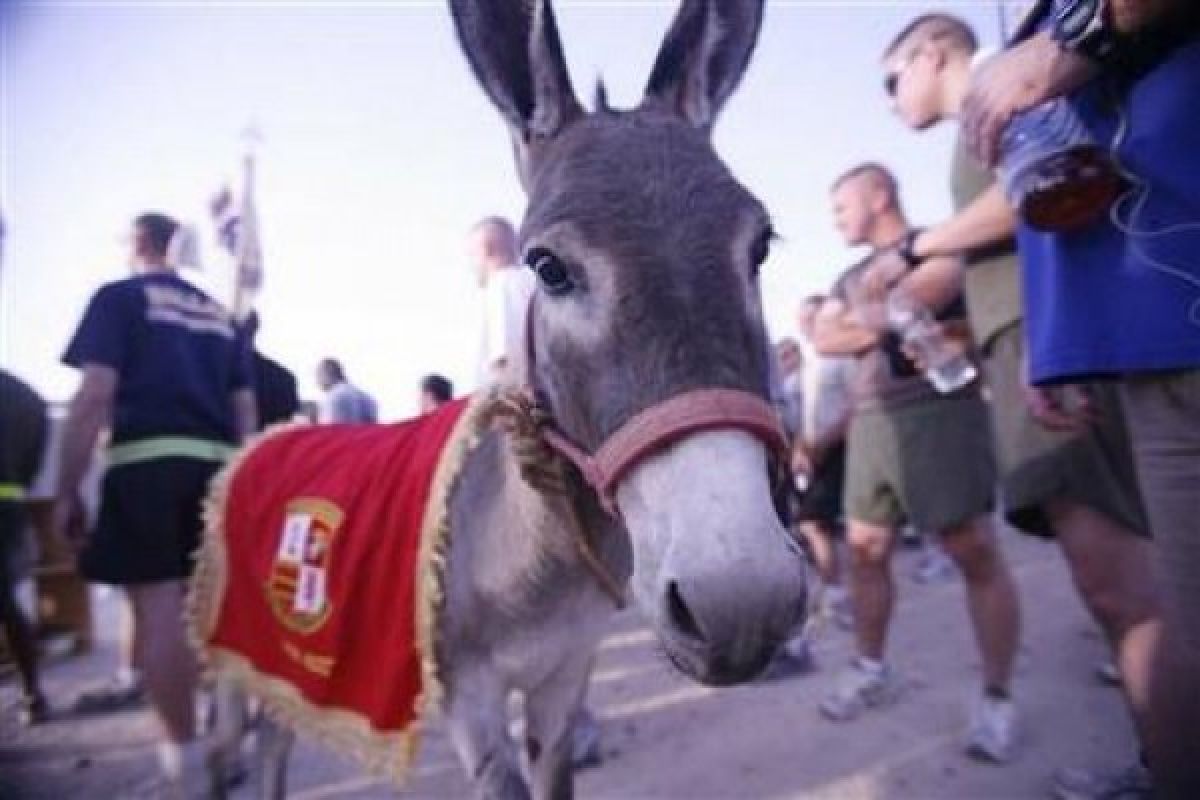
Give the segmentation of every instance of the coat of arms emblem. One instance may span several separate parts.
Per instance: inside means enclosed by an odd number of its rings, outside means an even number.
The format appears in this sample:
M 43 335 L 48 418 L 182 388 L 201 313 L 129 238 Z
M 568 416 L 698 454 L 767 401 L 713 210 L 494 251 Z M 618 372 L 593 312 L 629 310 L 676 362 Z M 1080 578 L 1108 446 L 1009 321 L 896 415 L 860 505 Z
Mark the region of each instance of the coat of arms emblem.
M 332 545 L 344 515 L 338 507 L 327 500 L 316 498 L 298 498 L 287 504 L 277 552 L 266 587 L 268 601 L 277 619 L 290 629 L 305 635 L 315 633 L 327 620 L 332 608 L 328 593 L 328 580 Z

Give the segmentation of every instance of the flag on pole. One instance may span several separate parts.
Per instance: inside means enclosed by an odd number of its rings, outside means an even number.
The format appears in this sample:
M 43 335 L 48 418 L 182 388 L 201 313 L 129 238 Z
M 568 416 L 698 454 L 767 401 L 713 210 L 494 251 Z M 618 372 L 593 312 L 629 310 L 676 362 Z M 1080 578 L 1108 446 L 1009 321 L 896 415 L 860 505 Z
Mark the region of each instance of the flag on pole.
M 240 198 L 235 199 L 233 192 L 228 186 L 222 188 L 209 203 L 219 245 L 232 259 L 234 270 L 233 313 L 238 320 L 244 320 L 252 311 L 263 282 L 263 265 L 255 196 L 255 162 L 253 154 L 248 152 L 243 161 L 243 183 Z
M 222 249 L 232 257 L 236 255 L 240 223 L 240 215 L 236 207 L 232 190 L 227 186 L 223 186 L 210 202 L 210 210 L 218 243 Z

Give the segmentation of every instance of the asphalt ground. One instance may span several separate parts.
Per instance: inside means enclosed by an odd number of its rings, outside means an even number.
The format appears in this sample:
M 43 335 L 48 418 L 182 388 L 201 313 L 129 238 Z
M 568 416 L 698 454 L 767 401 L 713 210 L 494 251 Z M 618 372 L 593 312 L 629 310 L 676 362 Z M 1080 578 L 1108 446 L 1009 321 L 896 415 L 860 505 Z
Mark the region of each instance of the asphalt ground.
M 673 672 L 634 612 L 617 615 L 599 653 L 589 700 L 602 725 L 603 764 L 579 773 L 576 792 L 583 798 L 910 798 L 1047 798 L 1053 770 L 1065 766 L 1119 766 L 1133 756 L 1134 740 L 1119 692 L 1096 679 L 1095 667 L 1106 658 L 1106 649 L 1076 596 L 1057 547 L 1007 531 L 1001 538 L 1019 586 L 1025 624 L 1014 692 L 1021 714 L 1021 741 L 1013 762 L 1003 766 L 972 763 L 960 749 L 967 705 L 979 683 L 979 669 L 958 577 L 922 586 L 909 577 L 918 555 L 902 550 L 897 559 L 898 604 L 890 640 L 890 657 L 906 685 L 899 702 L 847 724 L 822 720 L 816 709 L 852 653 L 849 634 L 828 625 L 814 644 L 815 670 L 733 689 L 707 689 Z M 116 595 L 96 594 L 97 643 L 88 655 L 52 660 L 45 668 L 45 685 L 59 713 L 47 724 L 23 730 L 15 722 L 18 694 L 11 674 L 0 683 L 0 798 L 111 799 L 156 797 L 160 789 L 154 778 L 154 721 L 146 708 L 86 717 L 66 712 L 80 692 L 105 680 L 116 667 Z M 342 759 L 301 739 L 291 759 L 289 796 L 301 800 L 332 798 L 457 798 L 469 796 L 469 786 L 438 724 L 433 724 L 407 785 L 400 790 L 364 775 Z M 235 791 L 234 798 L 253 797 L 248 785 Z

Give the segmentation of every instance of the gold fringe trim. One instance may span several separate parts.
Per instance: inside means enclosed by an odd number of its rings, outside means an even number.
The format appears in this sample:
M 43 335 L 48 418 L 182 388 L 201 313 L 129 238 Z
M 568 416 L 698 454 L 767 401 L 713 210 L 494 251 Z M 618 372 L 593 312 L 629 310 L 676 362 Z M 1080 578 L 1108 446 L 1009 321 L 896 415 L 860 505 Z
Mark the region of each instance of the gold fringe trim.
M 402 785 L 419 746 L 423 724 L 440 706 L 444 693 L 438 656 L 438 624 L 445 597 L 446 569 L 451 535 L 448 503 L 467 457 L 478 444 L 487 423 L 479 412 L 489 404 L 490 392 L 471 399 L 447 440 L 433 476 L 429 498 L 421 523 L 416 582 L 416 636 L 422 674 L 422 691 L 415 701 L 415 718 L 405 730 L 388 733 L 377 730 L 365 716 L 343 709 L 331 709 L 312 704 L 292 684 L 259 671 L 246 659 L 233 651 L 208 644 L 217 622 L 228 579 L 228 557 L 223 526 L 230 486 L 239 467 L 254 449 L 272 437 L 296 429 L 296 424 L 277 425 L 250 442 L 214 479 L 204 506 L 205 533 L 198 554 L 184 614 L 189 638 L 208 677 L 231 681 L 236 687 L 261 700 L 268 713 L 282 725 L 311 736 L 323 744 L 358 761 L 368 771 Z
M 440 709 L 444 696 L 441 665 L 438 659 L 438 629 L 439 617 L 444 607 L 446 574 L 452 533 L 450 519 L 450 499 L 456 489 L 465 461 L 478 445 L 489 424 L 485 412 L 492 401 L 492 391 L 486 390 L 476 394 L 465 409 L 447 443 L 433 477 L 430 494 L 422 525 L 418 563 L 416 625 L 417 645 L 421 658 L 423 691 L 416 701 L 417 719 L 423 721 L 433 712 Z

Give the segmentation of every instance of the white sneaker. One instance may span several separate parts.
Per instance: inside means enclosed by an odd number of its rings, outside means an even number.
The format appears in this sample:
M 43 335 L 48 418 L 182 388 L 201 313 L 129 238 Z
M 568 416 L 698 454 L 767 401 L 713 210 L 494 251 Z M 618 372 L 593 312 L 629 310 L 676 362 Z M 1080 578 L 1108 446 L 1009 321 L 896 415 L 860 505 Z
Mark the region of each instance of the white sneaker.
M 1098 680 L 1106 685 L 1116 687 L 1120 687 L 1124 681 L 1116 663 L 1110 660 L 1102 662 L 1096 666 L 1095 671 Z
M 967 730 L 965 747 L 967 754 L 976 759 L 999 764 L 1005 763 L 1011 759 L 1016 739 L 1016 714 L 1015 707 L 1011 700 L 981 696 L 975 702 L 972 710 L 970 723 Z
M 165 781 L 164 797 L 173 800 L 206 800 L 214 795 L 214 783 L 209 763 L 207 749 L 201 741 L 193 741 L 186 744 L 160 743 L 157 750 L 161 773 Z
M 580 769 L 599 765 L 602 760 L 600 745 L 601 736 L 599 723 L 588 707 L 582 706 L 575 714 L 572 725 L 572 764 L 575 768 Z
M 900 684 L 893 671 L 885 665 L 874 666 L 866 664 L 858 657 L 839 676 L 837 689 L 820 704 L 820 712 L 831 721 L 850 721 L 869 708 L 877 708 L 891 703 L 899 696 Z
M 934 545 L 930 545 L 926 549 L 920 560 L 912 572 L 912 580 L 925 585 L 950 581 L 958 575 L 958 570 L 954 563 L 941 549 Z

